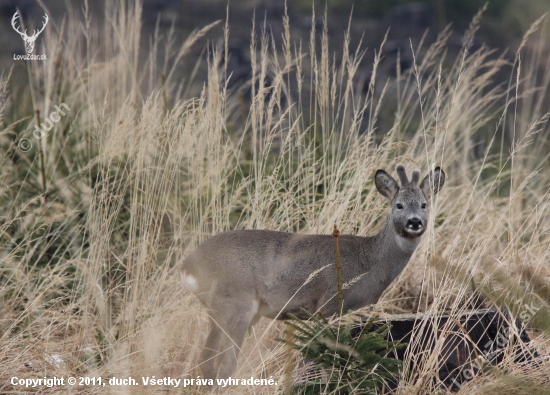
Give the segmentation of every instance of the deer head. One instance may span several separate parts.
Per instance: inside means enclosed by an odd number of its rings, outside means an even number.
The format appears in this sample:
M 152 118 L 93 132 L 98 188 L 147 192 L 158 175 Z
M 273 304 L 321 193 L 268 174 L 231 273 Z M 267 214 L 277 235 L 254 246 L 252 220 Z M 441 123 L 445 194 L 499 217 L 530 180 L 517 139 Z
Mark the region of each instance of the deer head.
M 403 238 L 414 239 L 422 235 L 426 229 L 428 214 L 427 200 L 441 189 L 445 181 L 445 174 L 441 168 L 437 167 L 420 182 L 420 170 L 414 170 L 412 173 L 412 179 L 410 181 L 403 165 L 397 165 L 396 169 L 401 185 L 383 170 L 377 170 L 375 177 L 375 184 L 379 192 L 391 202 L 390 219 L 396 233 Z
M 36 39 L 40 33 L 44 30 L 49 20 L 47 14 L 45 14 L 44 19 L 43 25 L 41 29 L 37 31 L 34 31 L 33 35 L 29 36 L 26 33 L 26 29 L 23 33 L 16 24 L 17 20 L 21 16 L 17 10 L 12 19 L 11 23 L 14 30 L 20 34 L 24 41 L 27 54 L 31 54 L 33 52 Z

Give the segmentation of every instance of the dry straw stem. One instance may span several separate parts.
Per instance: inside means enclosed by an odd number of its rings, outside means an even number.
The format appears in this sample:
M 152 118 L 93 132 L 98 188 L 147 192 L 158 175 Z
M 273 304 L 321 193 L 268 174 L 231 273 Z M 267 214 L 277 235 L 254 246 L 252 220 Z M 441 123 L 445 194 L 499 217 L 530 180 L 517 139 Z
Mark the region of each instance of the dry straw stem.
M 106 2 L 104 21 L 95 21 L 87 11 L 68 7 L 67 18 L 41 37 L 42 48 L 55 62 L 31 62 L 28 76 L 32 97 L 10 91 L 9 74 L 0 76 L 0 155 L 2 238 L 0 274 L 0 361 L 0 392 L 18 391 L 9 385 L 9 377 L 78 376 L 198 376 L 197 359 L 208 326 L 207 314 L 192 295 L 183 290 L 173 267 L 209 236 L 230 229 L 269 229 L 308 233 L 326 233 L 327 224 L 338 223 L 343 234 L 372 235 L 383 225 L 386 207 L 373 186 L 373 171 L 402 163 L 428 171 L 436 163 L 445 167 L 449 184 L 430 204 L 432 223 L 405 272 L 371 311 L 420 309 L 435 314 L 459 315 L 466 309 L 471 273 L 482 290 L 516 296 L 527 293 L 527 300 L 545 308 L 548 301 L 549 226 L 548 123 L 543 108 L 547 108 L 550 71 L 545 35 L 531 31 L 516 59 L 509 86 L 494 86 L 496 73 L 510 72 L 508 59 L 485 47 L 466 46 L 456 60 L 445 57 L 449 29 L 442 31 L 435 43 L 416 46 L 414 70 L 398 70 L 398 78 L 384 76 L 378 50 L 367 95 L 355 86 L 365 50 L 349 47 L 350 31 L 344 34 L 341 61 L 334 61 L 326 23 L 319 33 L 313 22 L 309 44 L 294 43 L 290 30 L 293 20 L 285 15 L 282 48 L 277 47 L 266 26 L 253 30 L 251 44 L 252 80 L 229 93 L 222 53 L 227 52 L 228 24 L 224 43 L 209 50 L 208 62 L 196 63 L 184 74 L 189 46 L 204 43 L 203 35 L 214 24 L 194 33 L 177 49 L 172 35 L 155 34 L 148 49 L 141 48 L 141 3 Z M 287 357 L 285 348 L 273 339 L 282 336 L 282 324 L 265 320 L 252 330 L 243 348 L 238 376 L 283 378 Z M 436 374 L 443 340 L 414 338 L 409 346 L 398 393 L 417 394 L 442 391 Z M 492 374 L 474 379 L 462 388 L 462 393 L 479 394 L 488 388 L 511 392 L 529 382 L 534 394 L 550 374 L 550 364 L 545 358 L 537 368 L 518 368 L 507 355 L 504 362 L 513 375 Z M 59 103 L 66 103 L 72 110 L 40 141 L 44 164 L 39 166 L 35 149 L 25 154 L 14 150 L 17 139 L 31 134 L 35 109 L 47 114 Z M 533 322 L 534 345 L 541 350 L 550 350 L 545 326 Z M 277 393 L 277 388 L 257 387 L 254 394 Z M 226 393 L 250 393 L 250 387 L 232 387 Z M 48 186 L 48 201 L 40 201 L 41 185 Z M 477 16 L 466 37 L 472 37 L 479 23 Z M 244 94 L 250 94 L 250 103 L 242 107 Z M 291 356 L 295 368 L 301 366 L 297 356 Z M 114 386 L 100 391 L 117 392 Z
M 342 273 L 342 269 L 340 257 L 339 243 L 338 242 L 339 231 L 336 224 L 334 224 L 333 236 L 335 241 L 335 257 L 336 261 L 337 281 L 338 306 L 339 316 L 343 315 L 343 296 Z

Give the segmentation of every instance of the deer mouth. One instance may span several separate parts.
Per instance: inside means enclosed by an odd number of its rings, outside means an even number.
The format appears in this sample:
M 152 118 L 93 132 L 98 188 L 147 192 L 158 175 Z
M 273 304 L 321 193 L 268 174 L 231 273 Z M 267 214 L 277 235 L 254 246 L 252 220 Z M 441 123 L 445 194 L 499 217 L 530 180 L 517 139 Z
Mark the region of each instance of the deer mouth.
M 412 228 L 407 225 L 406 225 L 397 233 L 399 233 L 401 237 L 408 239 L 415 239 L 419 237 L 424 233 L 425 229 L 423 226 L 415 227 Z
M 424 232 L 424 228 L 421 225 L 417 228 L 413 228 L 410 226 L 407 227 L 405 231 L 410 234 L 415 235 L 416 235 L 420 234 Z
M 421 220 L 417 218 L 413 218 L 408 220 L 405 226 L 405 233 L 410 236 L 415 237 L 421 235 L 424 231 L 425 230 L 423 226 L 423 224 Z

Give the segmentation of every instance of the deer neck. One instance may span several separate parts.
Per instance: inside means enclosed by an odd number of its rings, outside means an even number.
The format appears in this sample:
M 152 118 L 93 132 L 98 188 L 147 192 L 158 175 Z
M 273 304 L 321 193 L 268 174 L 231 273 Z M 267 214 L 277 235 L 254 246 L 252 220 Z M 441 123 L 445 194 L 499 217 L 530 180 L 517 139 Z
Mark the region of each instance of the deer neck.
M 396 278 L 407 264 L 418 245 L 422 237 L 418 237 L 413 239 L 402 237 L 395 231 L 391 215 L 389 215 L 383 229 L 369 240 L 370 244 L 369 249 L 374 259 L 371 265 L 384 273 L 387 273 L 390 277 L 390 281 Z

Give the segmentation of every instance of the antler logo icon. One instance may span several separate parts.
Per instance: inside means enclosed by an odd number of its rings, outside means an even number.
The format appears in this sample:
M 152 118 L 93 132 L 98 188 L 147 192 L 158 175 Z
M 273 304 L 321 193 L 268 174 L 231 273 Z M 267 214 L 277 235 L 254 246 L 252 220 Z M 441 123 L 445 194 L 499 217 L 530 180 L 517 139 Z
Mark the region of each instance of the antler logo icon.
M 15 11 L 17 12 L 13 15 L 11 23 L 14 30 L 20 34 L 24 41 L 27 54 L 31 55 L 34 49 L 35 42 L 38 36 L 45 28 L 49 20 L 47 14 L 45 14 L 42 28 L 38 31 L 35 30 L 32 36 L 29 36 L 26 34 L 27 30 L 23 32 L 18 28 L 16 24 L 17 20 L 20 16 L 19 11 Z

